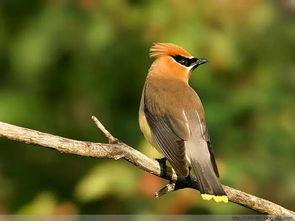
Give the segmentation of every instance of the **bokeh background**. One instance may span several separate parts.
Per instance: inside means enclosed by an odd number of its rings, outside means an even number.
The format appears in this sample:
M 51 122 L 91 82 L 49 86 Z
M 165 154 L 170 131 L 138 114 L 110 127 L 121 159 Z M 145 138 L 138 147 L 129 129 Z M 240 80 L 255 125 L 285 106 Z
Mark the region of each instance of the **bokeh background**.
M 98 142 L 107 142 L 105 138 L 90 119 L 91 115 L 97 115 L 113 135 L 150 156 L 157 157 L 155 151 L 144 141 L 137 122 L 139 101 L 146 74 L 152 61 L 147 54 L 153 42 L 171 42 L 181 45 L 196 56 L 208 58 L 209 62 L 195 71 L 190 82 L 199 94 L 205 107 L 209 128 L 223 183 L 270 200 L 290 209 L 295 210 L 295 175 L 294 171 L 295 123 L 294 89 L 295 85 L 295 5 L 293 0 L 217 0 L 213 1 L 173 0 L 128 0 L 77 0 L 73 1 L 53 0 L 1 0 L 0 5 L 0 120 L 6 122 L 70 138 Z M 187 189 L 166 195 L 157 200 L 152 195 L 166 182 L 136 168 L 127 162 L 102 159 L 95 159 L 59 153 L 49 149 L 41 148 L 0 138 L 0 213 L 35 214 L 69 214 L 73 213 L 90 214 L 250 214 L 255 212 L 232 203 L 224 204 L 202 201 L 198 192 Z

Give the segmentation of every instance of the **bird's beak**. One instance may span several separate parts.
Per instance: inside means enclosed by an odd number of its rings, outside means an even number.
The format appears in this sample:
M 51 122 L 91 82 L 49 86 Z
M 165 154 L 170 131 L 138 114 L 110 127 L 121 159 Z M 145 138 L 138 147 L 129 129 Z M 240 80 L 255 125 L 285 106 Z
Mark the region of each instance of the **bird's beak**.
M 202 64 L 204 64 L 208 62 L 208 60 L 204 58 L 197 58 L 196 64 L 197 62 L 198 66 Z
M 195 58 L 195 62 L 193 64 L 192 70 L 196 69 L 197 67 L 208 62 L 208 60 L 204 58 Z

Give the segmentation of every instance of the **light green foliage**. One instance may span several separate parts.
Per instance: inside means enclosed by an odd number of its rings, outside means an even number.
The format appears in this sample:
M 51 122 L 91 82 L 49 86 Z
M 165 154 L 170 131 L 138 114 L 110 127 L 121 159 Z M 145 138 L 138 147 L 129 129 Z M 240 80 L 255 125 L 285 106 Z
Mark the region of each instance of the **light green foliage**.
M 253 1 L 247 0 L 211 1 L 175 0 L 171 1 L 115 0 L 44 1 L 40 0 L 5 0 L 0 3 L 0 121 L 7 122 L 75 139 L 103 142 L 107 141 L 96 128 L 90 119 L 91 115 L 97 115 L 114 136 L 150 155 L 155 156 L 144 142 L 137 123 L 138 106 L 145 77 L 152 60 L 148 57 L 149 49 L 153 42 L 172 42 L 182 46 L 196 56 L 207 58 L 209 63 L 200 67 L 193 73 L 190 83 L 200 95 L 205 108 L 208 125 L 223 183 L 268 199 L 294 210 L 295 201 L 294 194 L 295 177 L 294 173 L 295 119 L 294 93 L 295 79 L 295 39 L 294 6 L 288 1 Z M 84 213 L 115 213 L 119 214 L 154 213 L 223 213 L 232 214 L 253 212 L 230 203 L 225 205 L 201 201 L 198 191 L 184 190 L 169 194 L 159 199 L 153 199 L 153 193 L 165 184 L 160 179 L 150 176 L 125 162 L 78 157 L 14 142 L 0 138 L 0 213 Z
M 123 162 L 109 162 L 102 165 L 98 165 L 91 170 L 85 177 L 81 179 L 76 188 L 75 194 L 77 198 L 83 202 L 87 202 L 106 197 L 111 194 L 115 195 L 117 197 L 122 197 L 124 198 L 132 196 L 136 188 L 136 184 L 138 177 L 135 173 L 130 170 L 130 166 Z

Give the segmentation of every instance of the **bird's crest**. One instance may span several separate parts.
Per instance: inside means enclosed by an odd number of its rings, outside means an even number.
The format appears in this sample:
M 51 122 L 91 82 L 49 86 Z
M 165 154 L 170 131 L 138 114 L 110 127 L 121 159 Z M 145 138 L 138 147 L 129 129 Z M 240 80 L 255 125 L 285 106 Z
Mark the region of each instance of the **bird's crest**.
M 176 45 L 172 43 L 156 43 L 151 47 L 150 52 L 150 56 L 153 57 L 157 57 L 165 55 L 172 56 L 180 55 L 183 56 L 188 57 L 192 57 L 192 55 L 184 49 L 179 46 Z

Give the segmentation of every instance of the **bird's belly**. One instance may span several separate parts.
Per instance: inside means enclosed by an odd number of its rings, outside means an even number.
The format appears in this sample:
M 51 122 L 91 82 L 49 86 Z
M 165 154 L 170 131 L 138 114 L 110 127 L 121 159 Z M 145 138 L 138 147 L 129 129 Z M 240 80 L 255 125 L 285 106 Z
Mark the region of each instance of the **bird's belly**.
M 139 120 L 140 128 L 146 139 L 155 149 L 156 147 L 156 150 L 162 154 L 162 153 L 153 136 L 152 133 L 151 129 L 148 123 L 144 113 L 142 112 L 144 111 L 140 112 L 139 116 Z

